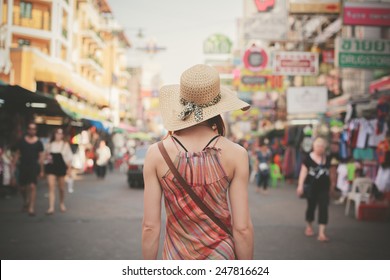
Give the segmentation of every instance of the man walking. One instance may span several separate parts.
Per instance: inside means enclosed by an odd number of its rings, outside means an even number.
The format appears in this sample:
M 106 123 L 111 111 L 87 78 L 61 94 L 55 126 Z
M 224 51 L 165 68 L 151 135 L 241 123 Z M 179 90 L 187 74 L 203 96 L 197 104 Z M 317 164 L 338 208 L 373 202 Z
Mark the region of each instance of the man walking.
M 37 127 L 35 123 L 30 123 L 27 128 L 27 133 L 19 142 L 17 146 L 17 151 L 16 160 L 19 159 L 19 178 L 23 200 L 23 211 L 28 211 L 29 216 L 35 216 L 36 187 L 38 175 L 42 178 L 44 177 L 44 168 L 43 164 L 44 150 L 42 143 L 37 136 Z

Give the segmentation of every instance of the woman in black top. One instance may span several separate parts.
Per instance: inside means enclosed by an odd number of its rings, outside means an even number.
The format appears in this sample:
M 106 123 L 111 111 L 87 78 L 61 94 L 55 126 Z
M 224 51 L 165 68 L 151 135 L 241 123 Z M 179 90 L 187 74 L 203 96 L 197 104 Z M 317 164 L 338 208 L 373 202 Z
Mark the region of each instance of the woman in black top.
M 314 221 L 314 215 L 317 204 L 319 209 L 318 217 L 319 227 L 318 240 L 324 242 L 329 241 L 329 239 L 325 233 L 326 224 L 328 223 L 328 207 L 329 203 L 330 181 L 329 171 L 330 165 L 330 159 L 326 157 L 325 152 L 327 143 L 325 139 L 321 138 L 316 138 L 313 143 L 313 150 L 302 163 L 297 190 L 297 196 L 302 196 L 304 189 L 304 184 L 310 184 L 310 191 L 306 194 L 307 202 L 306 219 L 307 225 L 305 231 L 305 236 L 313 236 L 314 234 L 312 226 L 312 222 Z
M 24 202 L 23 207 L 23 211 L 27 210 L 30 216 L 35 216 L 36 187 L 38 175 L 42 179 L 44 175 L 43 164 L 43 144 L 36 135 L 37 133 L 37 127 L 35 123 L 30 123 L 27 128 L 27 134 L 21 139 L 17 145 L 17 152 L 15 158 L 15 162 L 19 161 L 19 181 L 21 188 L 21 192 Z

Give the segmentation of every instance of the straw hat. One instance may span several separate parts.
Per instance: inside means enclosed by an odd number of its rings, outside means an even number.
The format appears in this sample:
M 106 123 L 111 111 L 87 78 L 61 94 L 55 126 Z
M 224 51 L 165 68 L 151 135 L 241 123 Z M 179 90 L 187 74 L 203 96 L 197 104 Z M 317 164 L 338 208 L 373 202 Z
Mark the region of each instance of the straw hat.
M 249 109 L 250 105 L 240 100 L 235 93 L 227 88 L 220 85 L 220 80 L 218 72 L 212 67 L 205 65 L 196 65 L 183 72 L 181 76 L 180 85 L 169 85 L 163 86 L 160 90 L 160 95 L 159 99 L 161 114 L 165 128 L 170 131 L 175 131 L 195 125 L 227 111 L 232 111 L 241 109 L 245 110 Z

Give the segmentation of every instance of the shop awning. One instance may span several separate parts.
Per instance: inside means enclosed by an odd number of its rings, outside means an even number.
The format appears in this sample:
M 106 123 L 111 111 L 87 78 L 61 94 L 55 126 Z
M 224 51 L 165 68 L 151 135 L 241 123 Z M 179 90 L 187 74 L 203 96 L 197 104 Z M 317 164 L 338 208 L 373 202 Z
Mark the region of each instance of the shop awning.
M 32 92 L 24 88 L 17 85 L 0 85 L 0 102 L 1 108 L 8 110 L 19 112 L 32 112 L 41 115 L 51 116 L 66 117 L 72 118 L 72 116 L 68 114 L 63 110 L 58 102 L 53 98 L 51 96 L 45 95 L 42 93 Z
M 93 126 L 98 130 L 106 132 L 109 132 L 112 127 L 112 126 L 110 123 L 101 121 L 99 120 L 91 119 L 87 118 L 83 118 L 82 121 L 88 126 Z
M 378 80 L 376 80 L 370 83 L 369 89 L 370 93 L 371 94 L 378 93 L 376 92 L 390 91 L 390 76 L 386 76 Z

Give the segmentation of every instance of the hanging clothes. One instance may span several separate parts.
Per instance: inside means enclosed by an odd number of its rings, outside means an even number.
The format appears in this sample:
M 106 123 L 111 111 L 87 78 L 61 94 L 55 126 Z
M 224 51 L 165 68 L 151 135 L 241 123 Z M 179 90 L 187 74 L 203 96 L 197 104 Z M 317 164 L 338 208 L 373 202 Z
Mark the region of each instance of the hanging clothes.
M 385 122 L 382 130 L 380 133 L 377 129 L 378 125 L 378 119 L 374 119 L 369 121 L 370 125 L 372 129 L 372 134 L 370 135 L 368 145 L 371 147 L 377 147 L 380 142 L 384 140 L 388 131 L 388 126 Z
M 339 146 L 339 155 L 340 159 L 345 159 L 349 158 L 350 154 L 348 151 L 348 132 L 345 130 L 340 133 Z
M 377 110 L 377 116 L 378 120 L 376 133 L 382 133 L 386 120 L 390 110 L 390 106 L 388 100 L 384 99 L 378 101 Z
M 359 127 L 359 131 L 357 137 L 356 144 L 356 148 L 360 148 L 363 149 L 367 147 L 368 136 L 374 133 L 374 129 L 366 119 L 362 118 L 360 118 L 359 120 L 358 118 Z
M 295 148 L 291 146 L 288 146 L 285 152 L 285 154 L 283 160 L 283 166 L 282 171 L 283 169 L 283 174 L 286 178 L 290 178 L 293 177 L 294 173 L 295 161 Z
M 349 144 L 351 148 L 355 148 L 357 144 L 357 142 L 359 131 L 359 121 L 358 119 L 354 119 L 349 123 L 348 130 L 348 144 Z

